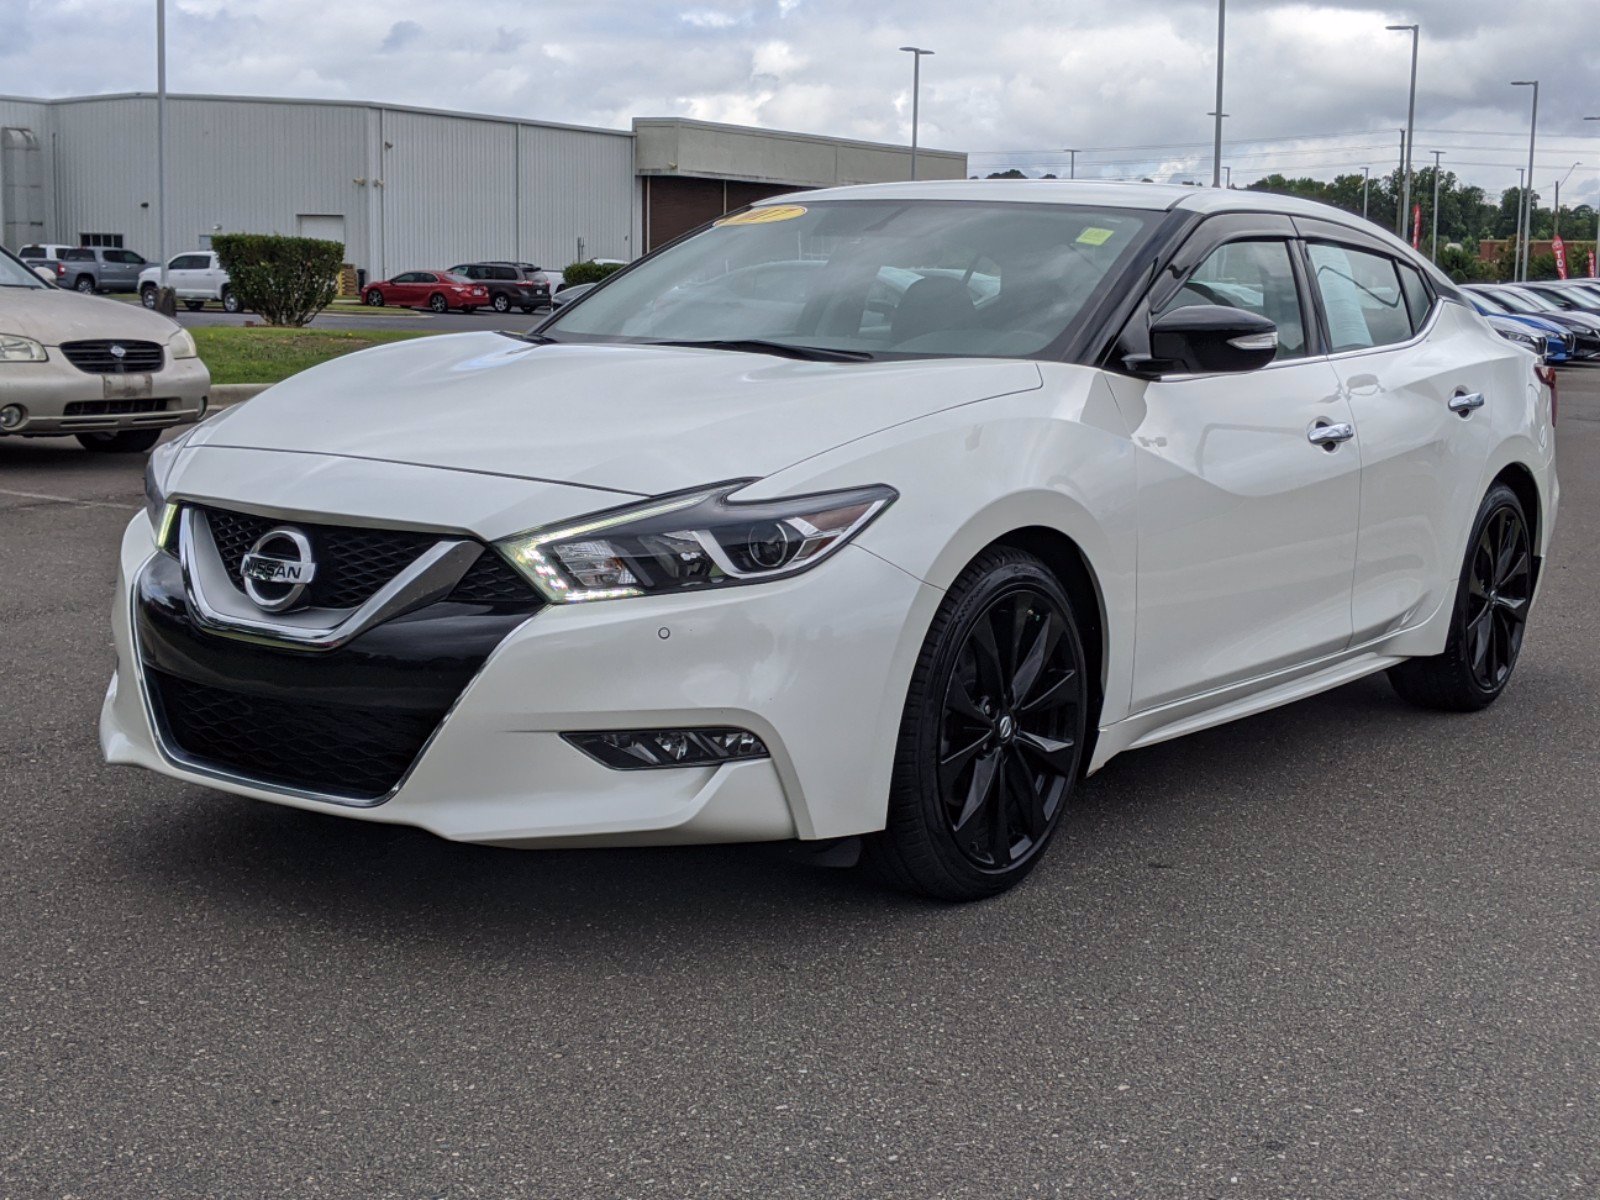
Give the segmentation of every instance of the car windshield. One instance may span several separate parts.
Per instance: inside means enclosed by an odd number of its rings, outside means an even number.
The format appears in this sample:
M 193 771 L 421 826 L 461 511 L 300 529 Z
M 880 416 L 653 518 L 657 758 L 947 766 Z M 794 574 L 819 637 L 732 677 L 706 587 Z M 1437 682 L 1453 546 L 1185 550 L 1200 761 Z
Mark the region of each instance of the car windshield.
M 1471 291 L 1470 295 L 1474 304 L 1481 312 L 1505 315 L 1511 311 L 1501 301 L 1481 291 Z
M 17 288 L 38 288 L 43 290 L 46 286 L 32 269 L 6 251 L 0 249 L 0 287 Z
M 1562 312 L 1563 306 L 1537 292 L 1529 290 L 1518 290 L 1512 294 L 1518 299 L 1525 301 L 1530 306 L 1523 311 L 1535 312 Z
M 1042 354 L 1068 332 L 1098 293 L 1109 287 L 1160 216 L 1154 212 L 1001 201 L 872 200 L 773 204 L 732 215 L 628 269 L 538 330 L 560 341 L 678 342 L 811 348 L 863 357 L 1024 357 Z

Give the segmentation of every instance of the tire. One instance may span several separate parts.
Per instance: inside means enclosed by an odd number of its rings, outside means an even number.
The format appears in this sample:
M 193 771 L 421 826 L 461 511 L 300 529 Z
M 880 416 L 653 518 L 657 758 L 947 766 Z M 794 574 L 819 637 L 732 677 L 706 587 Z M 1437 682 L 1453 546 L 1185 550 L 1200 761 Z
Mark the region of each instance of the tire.
M 866 840 L 866 860 L 891 883 L 913 893 L 949 901 L 977 900 L 1004 892 L 1025 877 L 1039 861 L 1065 810 L 1080 773 L 1089 700 L 1082 643 L 1072 605 L 1059 581 L 1039 559 L 1020 550 L 1001 547 L 986 552 L 967 568 L 950 589 L 931 626 L 913 673 L 896 747 L 886 827 Z
M 385 304 L 385 298 L 380 289 L 372 288 L 367 291 L 364 296 L 365 302 L 368 306 L 377 307 L 383 307 Z
M 93 294 L 97 291 L 95 280 L 92 276 L 85 275 L 77 278 L 74 285 L 74 289 L 80 293 Z
M 502 314 L 509 312 L 512 306 L 509 298 L 503 294 L 498 294 L 493 297 L 491 304 L 495 312 Z
M 236 314 L 242 311 L 242 304 L 230 289 L 223 289 L 221 296 L 221 303 L 225 313 Z
M 433 312 L 437 314 L 442 314 L 448 312 L 449 304 L 447 299 L 443 294 L 435 293 L 429 297 L 427 304 L 428 308 Z
M 1445 651 L 1440 655 L 1410 659 L 1387 671 L 1393 688 L 1406 701 L 1421 708 L 1453 712 L 1476 712 L 1495 702 L 1509 684 L 1519 656 L 1533 592 L 1533 553 L 1527 517 L 1515 491 L 1503 484 L 1496 484 L 1485 497 L 1473 526 L 1459 579 Z
M 115 432 L 84 433 L 75 435 L 85 450 L 102 453 L 133 453 L 147 451 L 158 442 L 162 431 L 158 430 L 134 430 Z
M 185 301 L 184 303 L 187 310 L 191 312 L 197 312 L 203 309 L 204 305 L 204 301 Z
M 140 296 L 143 306 L 148 309 L 155 309 L 158 302 L 158 288 L 153 285 L 147 285 L 141 289 Z

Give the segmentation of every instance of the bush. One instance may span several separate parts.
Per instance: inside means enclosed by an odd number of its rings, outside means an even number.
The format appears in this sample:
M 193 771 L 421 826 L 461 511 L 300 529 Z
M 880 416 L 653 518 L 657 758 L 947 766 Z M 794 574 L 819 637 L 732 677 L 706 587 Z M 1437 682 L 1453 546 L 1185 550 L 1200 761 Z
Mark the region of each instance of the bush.
M 597 283 L 621 268 L 619 264 L 600 264 L 591 260 L 571 264 L 565 268 L 563 275 L 566 286 L 588 283 Z
M 1480 259 L 1474 254 L 1462 248 L 1447 247 L 1441 248 L 1437 266 L 1455 282 L 1460 283 L 1492 280 L 1496 277 L 1493 265 Z
M 229 276 L 229 286 L 243 307 L 258 314 L 273 326 L 305 326 L 335 298 L 344 251 L 342 242 L 265 234 L 217 234 L 212 237 L 212 247 Z

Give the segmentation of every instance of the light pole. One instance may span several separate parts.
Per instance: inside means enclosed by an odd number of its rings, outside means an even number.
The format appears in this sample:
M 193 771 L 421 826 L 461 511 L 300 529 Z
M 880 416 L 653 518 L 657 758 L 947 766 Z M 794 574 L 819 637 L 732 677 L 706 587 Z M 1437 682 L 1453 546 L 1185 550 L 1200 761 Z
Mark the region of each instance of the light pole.
M 1432 252 L 1431 256 L 1434 262 L 1438 263 L 1438 232 L 1439 210 L 1440 177 L 1441 171 L 1440 164 L 1442 152 L 1436 150 L 1431 152 L 1435 159 L 1435 173 L 1433 183 L 1432 216 Z
M 1554 236 L 1559 237 L 1560 189 L 1577 167 L 1582 165 L 1581 162 L 1574 162 L 1564 177 L 1554 183 L 1553 232 Z
M 1225 0 L 1218 0 L 1218 23 L 1215 109 L 1211 114 L 1214 118 L 1214 146 L 1212 187 L 1221 187 L 1221 164 L 1223 120 L 1226 115 L 1223 110 L 1225 30 Z
M 1600 197 L 1597 197 L 1597 201 L 1596 205 L 1597 211 L 1595 259 L 1597 265 L 1596 269 L 1600 271 Z M 1586 121 L 1593 121 L 1600 122 L 1600 116 L 1589 116 L 1582 119 Z
M 1415 107 L 1420 26 L 1416 24 L 1386 26 L 1388 31 L 1409 31 L 1412 36 L 1412 51 L 1407 125 L 1405 132 L 1402 170 L 1403 182 L 1403 195 L 1399 220 L 1403 236 L 1405 224 L 1410 219 L 1411 199 L 1411 165 L 1413 156 Z
M 1370 166 L 1363 166 L 1363 220 L 1368 219 L 1369 209 Z
M 1526 214 L 1523 221 L 1523 237 L 1518 259 L 1520 266 L 1516 278 L 1525 281 L 1531 252 L 1532 218 L 1532 191 L 1534 180 L 1534 158 L 1536 139 L 1539 81 L 1512 81 L 1511 86 L 1527 86 L 1532 88 L 1532 104 L 1530 120 L 1530 133 L 1529 152 L 1523 208 Z
M 1069 174 L 1069 179 L 1075 180 L 1076 176 L 1075 170 L 1076 156 L 1079 151 L 1074 148 L 1064 148 L 1070 157 Z
M 932 50 L 911 46 L 901 46 L 899 50 L 912 54 L 914 63 L 913 80 L 913 99 L 911 153 L 911 180 L 917 180 L 917 162 L 920 82 L 920 60 L 922 56 L 934 54 Z
M 166 235 L 165 186 L 165 151 L 167 128 L 166 99 L 166 65 L 165 0 L 157 0 L 157 91 L 158 113 L 157 162 L 157 218 L 158 226 L 159 286 L 164 299 L 168 285 L 168 259 Z

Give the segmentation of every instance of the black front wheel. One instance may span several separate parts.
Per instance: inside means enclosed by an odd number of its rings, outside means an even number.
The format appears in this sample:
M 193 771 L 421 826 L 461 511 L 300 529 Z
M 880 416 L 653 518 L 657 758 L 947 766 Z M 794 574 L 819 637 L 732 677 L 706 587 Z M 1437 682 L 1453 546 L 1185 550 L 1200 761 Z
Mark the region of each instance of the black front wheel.
M 86 450 L 102 453 L 134 453 L 148 450 L 156 444 L 161 435 L 161 430 L 129 430 L 117 432 L 99 432 L 76 434 L 76 438 Z
M 869 839 L 868 858 L 894 883 L 912 892 L 947 900 L 973 900 L 1004 892 L 1033 869 L 1059 822 L 1080 773 L 1089 698 L 1084 655 L 1076 617 L 1061 583 L 1040 560 L 1018 549 L 996 548 L 977 559 L 953 585 L 931 627 L 915 669 L 901 725 L 885 831 Z
M 1492 704 L 1507 687 L 1519 657 L 1533 595 L 1534 559 L 1527 517 L 1517 493 L 1502 483 L 1488 491 L 1475 521 L 1459 581 L 1445 653 L 1406 661 L 1389 670 L 1390 681 L 1402 699 L 1424 708 L 1461 712 L 1476 711 Z
M 382 307 L 385 303 L 384 293 L 380 290 L 376 288 L 371 288 L 365 294 L 365 302 L 368 306 L 377 307 Z

